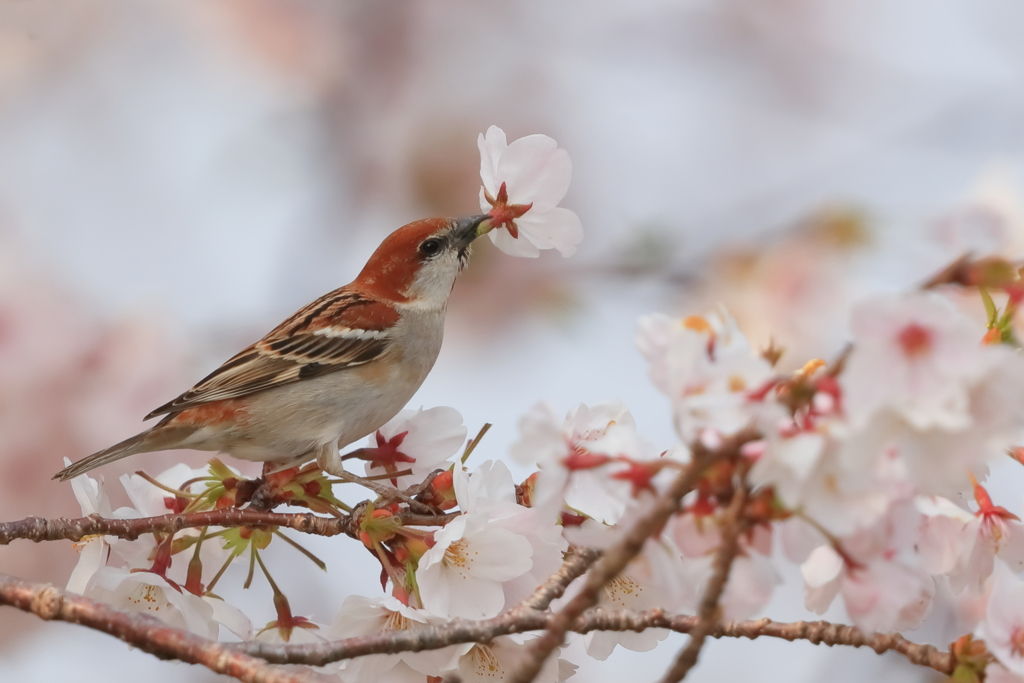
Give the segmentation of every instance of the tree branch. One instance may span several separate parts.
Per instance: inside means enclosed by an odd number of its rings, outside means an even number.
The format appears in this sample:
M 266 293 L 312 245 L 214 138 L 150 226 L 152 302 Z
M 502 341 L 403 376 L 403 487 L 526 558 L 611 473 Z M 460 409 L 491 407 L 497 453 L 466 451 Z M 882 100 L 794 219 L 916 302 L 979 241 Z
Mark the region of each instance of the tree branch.
M 553 574 L 529 597 L 509 612 L 514 613 L 523 613 L 537 610 L 542 611 L 547 609 L 552 601 L 562 596 L 569 584 L 577 578 L 583 575 L 600 556 L 600 552 L 593 549 L 583 548 L 572 546 L 561 567 Z
M 696 664 L 701 650 L 708 635 L 712 632 L 719 622 L 719 602 L 728 580 L 733 562 L 739 550 L 739 539 L 746 526 L 741 516 L 747 499 L 745 484 L 736 488 L 731 502 L 726 514 L 722 530 L 721 543 L 713 562 L 713 573 L 707 583 L 699 609 L 697 626 L 690 632 L 690 640 L 662 679 L 662 683 L 679 683 Z
M 207 667 L 212 671 L 234 677 L 246 683 L 308 683 L 327 680 L 321 675 L 309 670 L 284 670 L 219 643 L 170 626 L 146 614 L 121 612 L 94 600 L 65 593 L 50 585 L 28 582 L 0 573 L 0 602 L 34 614 L 45 620 L 58 620 L 82 625 L 112 635 L 161 659 L 174 659 Z
M 158 657 L 203 665 L 213 670 L 251 683 L 305 683 L 324 680 L 317 673 L 273 668 L 266 663 L 321 665 L 365 655 L 431 650 L 468 642 L 486 642 L 498 636 L 547 628 L 557 615 L 530 610 L 517 614 L 513 610 L 488 620 L 476 621 L 458 619 L 436 626 L 389 632 L 316 644 L 286 645 L 249 641 L 242 643 L 219 643 L 170 626 L 145 614 L 124 612 L 90 599 L 65 593 L 50 585 L 28 582 L 0 573 L 0 602 L 50 620 L 61 620 L 105 632 Z M 707 637 L 749 638 L 770 637 L 791 641 L 804 640 L 817 644 L 870 648 L 879 654 L 893 650 L 913 663 L 950 675 L 956 664 L 953 656 L 932 646 L 912 642 L 895 633 L 867 635 L 856 627 L 825 622 L 775 623 L 768 619 L 750 621 L 718 623 L 708 630 Z M 661 609 L 642 612 L 597 609 L 588 611 L 572 625 L 572 631 L 583 634 L 592 631 L 640 631 L 650 628 L 662 628 L 690 634 L 702 623 L 698 617 L 666 615 Z
M 177 532 L 187 528 L 255 526 L 259 525 L 283 527 L 314 535 L 331 536 L 342 534 L 356 537 L 355 520 L 350 516 L 336 517 L 324 517 L 309 513 L 282 513 L 250 509 L 227 508 L 222 510 L 169 515 L 134 519 L 108 519 L 96 515 L 80 518 L 64 518 L 48 519 L 32 517 L 17 521 L 0 523 L 0 545 L 8 545 L 12 540 L 23 539 L 36 542 L 60 540 L 78 541 L 87 536 L 96 535 L 109 535 L 128 540 L 153 532 Z M 404 512 L 400 515 L 404 524 L 422 526 L 441 526 L 454 518 L 455 514 L 439 515 L 427 515 Z
M 437 626 L 385 632 L 324 643 L 296 645 L 274 644 L 252 641 L 228 646 L 275 663 L 297 663 L 319 666 L 342 660 L 373 654 L 391 654 L 437 649 L 466 642 L 486 642 L 498 636 L 545 629 L 556 615 L 530 611 L 516 615 L 510 612 L 491 619 L 476 621 L 456 619 Z M 792 641 L 802 640 L 832 646 L 867 647 L 879 654 L 894 650 L 915 664 L 949 675 L 955 667 L 953 656 L 930 645 L 914 643 L 895 633 L 867 635 L 856 627 L 822 621 L 779 623 L 766 619 L 718 623 L 708 630 L 707 636 L 714 638 L 748 638 L 769 637 Z M 701 624 L 698 616 L 670 615 L 661 610 L 638 612 L 597 608 L 588 611 L 573 624 L 571 631 L 582 634 L 592 631 L 640 631 L 650 628 L 662 628 L 681 633 L 690 633 Z

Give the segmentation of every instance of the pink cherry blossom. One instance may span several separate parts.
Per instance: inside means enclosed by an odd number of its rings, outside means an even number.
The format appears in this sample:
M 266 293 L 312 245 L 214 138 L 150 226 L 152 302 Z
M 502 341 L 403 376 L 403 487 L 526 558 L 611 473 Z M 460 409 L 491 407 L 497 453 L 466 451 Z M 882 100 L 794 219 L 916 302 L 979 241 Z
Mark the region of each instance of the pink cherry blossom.
M 907 629 L 917 627 L 930 612 L 935 589 L 933 578 L 917 563 L 914 549 L 919 540 L 920 517 L 911 502 L 902 502 L 892 506 L 885 516 L 872 526 L 814 549 L 800 565 L 805 582 L 805 603 L 807 608 L 820 614 L 826 610 L 837 595 L 842 595 L 849 617 L 862 629 L 873 632 Z
M 783 582 L 769 556 L 747 549 L 734 559 L 727 582 L 720 601 L 723 617 L 732 620 L 740 620 L 752 618 L 761 613 L 770 600 L 777 586 Z
M 543 403 L 535 405 L 519 422 L 520 437 L 510 448 L 511 456 L 521 464 L 538 465 L 541 469 L 535 492 L 534 506 L 553 517 L 561 510 L 563 503 L 601 521 L 616 522 L 625 508 L 628 487 L 612 478 L 613 459 L 623 455 L 637 459 L 649 459 L 658 455 L 650 445 L 635 436 L 635 421 L 625 406 L 616 402 L 605 402 L 592 405 L 581 404 L 567 413 L 564 419 L 559 418 L 552 407 Z
M 518 666 L 530 656 L 528 649 L 530 641 L 535 640 L 536 636 L 500 636 L 487 643 L 472 644 L 468 651 L 460 657 L 457 668 L 459 676 L 464 683 L 494 683 L 505 680 Z M 557 683 L 562 680 L 560 661 L 555 655 L 548 658 L 534 680 L 540 683 Z
M 366 474 L 370 476 L 411 469 L 411 474 L 397 477 L 395 481 L 400 489 L 423 481 L 426 476 L 437 469 L 445 469 L 451 464 L 447 461 L 466 443 L 467 430 L 460 412 L 453 408 L 442 406 L 428 409 L 403 410 L 368 439 Z
M 976 631 L 976 635 L 984 639 L 988 649 L 1008 671 L 1019 676 L 1024 676 L 1024 583 L 1003 564 L 999 562 L 994 572 L 994 583 L 988 602 L 985 618 Z
M 649 363 L 649 376 L 657 388 L 672 400 L 676 430 L 682 440 L 688 444 L 708 431 L 712 437 L 731 436 L 752 422 L 749 396 L 763 386 L 772 376 L 771 364 L 752 352 L 749 344 L 727 312 L 720 310 L 705 318 L 673 319 L 658 313 L 640 319 L 635 343 Z
M 810 429 L 798 429 L 790 417 L 779 425 L 763 425 L 766 435 L 764 450 L 750 472 L 751 481 L 759 485 L 772 485 L 781 502 L 789 509 L 801 510 L 833 533 L 842 536 L 876 523 L 895 502 L 909 499 L 914 491 L 903 461 L 896 451 L 882 449 L 875 439 L 876 435 L 867 432 L 851 435 L 847 424 L 839 418 L 818 419 Z
M 947 575 L 954 595 L 967 591 L 972 595 L 980 595 L 984 593 L 988 577 L 992 574 L 997 556 L 1015 571 L 1024 570 L 1024 526 L 1017 517 L 1001 507 L 993 505 L 984 488 L 976 484 L 975 489 L 979 510 L 972 514 L 942 498 L 927 498 L 916 501 L 917 508 L 925 514 L 919 547 L 922 555 L 922 565 L 932 573 Z
M 629 563 L 624 571 L 605 585 L 598 605 L 603 609 L 641 611 L 657 608 L 681 612 L 693 612 L 696 608 L 700 584 L 707 578 L 707 565 L 702 562 L 684 562 L 679 550 L 667 535 L 647 539 L 640 554 Z M 590 519 L 577 527 L 567 527 L 564 532 L 569 541 L 575 545 L 603 550 L 622 540 L 632 527 L 636 519 L 648 511 L 655 497 L 648 494 L 630 503 L 620 523 L 614 526 L 604 525 Z M 669 633 L 661 629 L 649 629 L 639 633 L 594 631 L 586 635 L 585 640 L 588 655 L 604 661 L 618 645 L 635 652 L 644 652 L 654 649 Z M 583 585 L 578 579 L 565 594 L 569 598 Z
M 537 257 L 541 250 L 555 248 L 565 257 L 572 255 L 583 238 L 582 226 L 577 215 L 571 211 L 557 206 L 567 193 L 571 177 L 572 166 L 566 151 L 557 147 L 557 142 L 545 135 L 532 135 L 507 143 L 504 130 L 492 125 L 477 141 L 481 156 L 481 178 L 480 203 L 481 209 L 494 215 L 495 229 L 489 232 L 492 242 L 504 252 L 514 256 Z
M 1016 443 L 1024 426 L 1024 394 L 1016 389 L 1024 380 L 1024 358 L 1004 345 L 980 345 L 984 328 L 962 314 L 948 301 L 934 292 L 874 298 L 855 308 L 853 315 L 854 350 L 840 379 L 852 428 L 863 433 L 861 453 L 870 456 L 872 452 L 892 451 L 905 461 L 909 476 L 922 494 L 950 495 L 967 488 L 964 472 L 971 469 L 980 479 L 985 473 L 986 461 L 999 456 Z
M 980 342 L 984 331 L 946 299 L 935 293 L 926 292 L 869 299 L 854 307 L 850 318 L 854 346 L 845 370 L 840 378 L 846 400 L 846 409 L 854 423 L 864 424 L 875 411 L 887 409 L 897 412 L 912 426 L 919 429 L 931 428 L 960 429 L 971 425 L 969 389 L 1004 355 L 998 348 L 981 346 Z
M 781 579 L 770 559 L 772 531 L 768 526 L 757 526 L 748 534 L 741 536 L 739 553 L 734 561 L 720 602 L 724 616 L 729 619 L 747 619 L 759 613 L 768 602 Z M 697 515 L 692 512 L 676 516 L 670 523 L 671 534 L 693 576 L 698 577 L 697 584 L 704 584 L 711 575 L 713 558 L 721 543 L 720 515 Z

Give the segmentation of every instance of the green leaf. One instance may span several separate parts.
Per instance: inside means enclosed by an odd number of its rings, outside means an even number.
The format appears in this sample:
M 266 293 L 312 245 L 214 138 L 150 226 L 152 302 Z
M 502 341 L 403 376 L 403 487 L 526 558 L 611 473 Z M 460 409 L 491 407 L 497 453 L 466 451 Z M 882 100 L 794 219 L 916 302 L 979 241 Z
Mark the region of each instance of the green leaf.
M 996 325 L 998 318 L 998 310 L 986 288 L 979 288 L 979 289 L 987 315 L 989 325 Z

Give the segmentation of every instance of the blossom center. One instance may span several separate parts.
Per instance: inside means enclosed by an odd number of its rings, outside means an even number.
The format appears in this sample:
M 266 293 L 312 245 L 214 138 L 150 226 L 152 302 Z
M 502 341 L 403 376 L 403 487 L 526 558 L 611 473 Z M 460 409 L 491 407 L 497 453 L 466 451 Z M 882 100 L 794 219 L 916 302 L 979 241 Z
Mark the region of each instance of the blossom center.
M 610 581 L 606 585 L 604 590 L 609 601 L 622 607 L 628 607 L 627 600 L 637 600 L 643 592 L 643 588 L 637 583 L 629 577 L 623 575 L 619 575 Z
M 500 680 L 504 679 L 504 671 L 499 660 L 488 645 L 476 644 L 471 651 L 472 662 L 478 676 Z
M 162 587 L 143 584 L 134 592 L 128 597 L 128 601 L 143 608 L 148 611 L 158 611 L 164 607 L 173 607 L 165 598 Z
M 468 545 L 464 539 L 460 539 L 451 543 L 445 550 L 442 562 L 446 566 L 454 566 L 462 569 L 466 568 L 469 562 L 468 553 Z
M 410 620 L 400 612 L 395 611 L 393 612 L 389 612 L 387 618 L 385 619 L 384 630 L 395 631 L 403 631 L 409 629 Z
M 508 204 L 508 195 L 506 183 L 502 182 L 496 197 L 492 197 L 485 189 L 485 199 L 492 207 L 489 213 L 489 222 L 494 229 L 505 227 L 513 238 L 518 238 L 518 227 L 514 221 L 519 218 L 532 208 L 533 204 Z
M 101 534 L 94 534 L 92 535 L 87 535 L 82 537 L 79 541 L 71 544 L 75 551 L 80 553 L 88 544 L 95 540 L 103 538 Z
M 731 392 L 735 392 L 744 391 L 746 388 L 746 381 L 741 375 L 731 375 L 728 379 L 728 387 Z
M 910 323 L 899 332 L 897 339 L 905 355 L 909 357 L 916 357 L 924 354 L 931 350 L 933 342 L 931 330 L 923 326 L 916 323 Z

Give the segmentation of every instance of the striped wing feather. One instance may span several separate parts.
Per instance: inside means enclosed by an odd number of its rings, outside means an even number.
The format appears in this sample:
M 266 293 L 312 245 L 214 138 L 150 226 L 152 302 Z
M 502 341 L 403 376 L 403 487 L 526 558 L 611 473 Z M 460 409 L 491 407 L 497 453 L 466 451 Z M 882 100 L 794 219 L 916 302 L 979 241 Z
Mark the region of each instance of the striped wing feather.
M 168 413 L 174 413 L 203 403 L 240 397 L 362 364 L 378 358 L 386 351 L 390 343 L 388 331 L 399 316 L 393 307 L 360 294 L 342 289 L 326 295 L 298 312 L 262 339 L 233 357 L 182 395 L 150 413 L 146 419 Z

